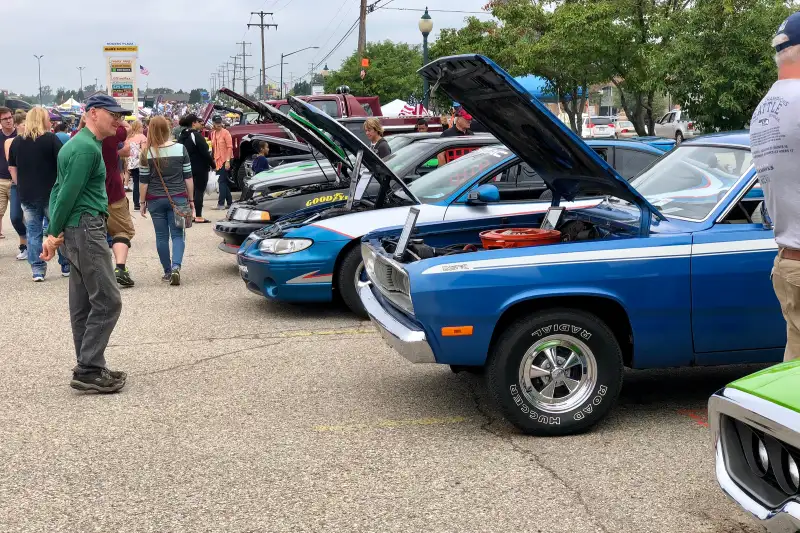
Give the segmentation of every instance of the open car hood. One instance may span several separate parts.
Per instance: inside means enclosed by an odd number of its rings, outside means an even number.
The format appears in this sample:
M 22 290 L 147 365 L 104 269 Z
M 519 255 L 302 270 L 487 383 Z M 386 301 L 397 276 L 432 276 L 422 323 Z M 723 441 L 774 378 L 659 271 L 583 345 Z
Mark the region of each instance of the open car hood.
M 370 171 L 373 177 L 381 186 L 381 195 L 388 195 L 390 190 L 402 190 L 408 198 L 415 202 L 419 203 L 403 181 L 397 177 L 391 169 L 363 142 L 354 134 L 333 118 L 314 106 L 292 96 L 288 96 L 288 101 L 294 111 L 310 123 L 326 132 L 347 151 L 354 155 L 363 150 L 362 165 Z M 383 199 L 379 198 L 375 205 L 379 208 L 383 203 Z
M 326 139 L 323 133 L 300 123 L 268 104 L 253 101 L 223 87 L 221 92 L 250 107 L 264 116 L 271 121 L 285 128 L 319 152 L 335 167 L 340 163 L 348 168 L 352 168 L 351 162 L 339 152 L 330 140 Z
M 571 201 L 580 196 L 613 196 L 630 202 L 660 218 L 665 218 L 620 175 L 537 99 L 531 95 L 511 76 L 488 58 L 478 55 L 463 55 L 441 58 L 426 65 L 418 71 L 434 88 L 438 88 L 459 103 L 502 143 L 537 171 L 550 188 L 564 199 Z

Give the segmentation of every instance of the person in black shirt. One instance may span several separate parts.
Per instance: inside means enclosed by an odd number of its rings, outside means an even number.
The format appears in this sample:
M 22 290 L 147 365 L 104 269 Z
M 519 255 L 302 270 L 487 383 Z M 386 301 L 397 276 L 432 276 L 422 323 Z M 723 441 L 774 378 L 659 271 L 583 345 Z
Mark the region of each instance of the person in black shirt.
M 376 118 L 368 118 L 364 124 L 364 130 L 368 139 L 371 143 L 372 150 L 382 159 L 391 154 L 391 149 L 387 141 L 383 138 L 384 132 L 382 125 Z
M 193 198 L 195 206 L 195 223 L 207 223 L 210 222 L 202 217 L 203 201 L 209 173 L 216 167 L 206 140 L 201 133 L 203 126 L 202 120 L 195 114 L 189 114 L 181 119 L 180 124 L 183 128 L 177 141 L 185 146 L 190 159 L 194 184 Z
M 441 137 L 452 137 L 466 135 L 475 135 L 470 128 L 472 119 L 472 116 L 461 107 L 457 113 L 455 122 L 453 127 L 443 132 Z
M 49 198 L 57 177 L 57 157 L 63 143 L 49 130 L 51 126 L 48 111 L 42 107 L 35 107 L 27 113 L 24 133 L 14 138 L 10 146 L 8 162 L 12 179 L 16 185 L 24 215 L 28 246 L 28 260 L 32 268 L 33 281 L 38 282 L 44 281 L 48 264 L 39 257 L 42 252 L 42 236 L 47 229 L 49 218 Z M 62 275 L 66 277 L 70 274 L 70 265 L 58 251 Z

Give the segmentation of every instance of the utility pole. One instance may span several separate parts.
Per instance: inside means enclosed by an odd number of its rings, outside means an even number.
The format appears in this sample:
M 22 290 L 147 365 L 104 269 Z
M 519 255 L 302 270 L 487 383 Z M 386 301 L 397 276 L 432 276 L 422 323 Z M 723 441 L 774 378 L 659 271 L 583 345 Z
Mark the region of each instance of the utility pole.
M 236 56 L 228 56 L 232 59 L 234 59 L 233 68 L 232 85 L 232 89 L 235 93 L 235 84 L 237 77 L 237 67 L 238 55 Z
M 266 84 L 265 52 L 264 35 L 264 30 L 273 27 L 277 30 L 278 26 L 277 24 L 264 24 L 264 18 L 267 14 L 272 17 L 273 13 L 268 13 L 261 11 L 257 12 L 251 12 L 251 15 L 259 15 L 260 19 L 260 24 L 247 24 L 248 28 L 252 26 L 260 27 L 261 33 L 261 78 L 262 94 L 263 92 L 263 88 Z M 263 93 L 262 98 L 263 100 Z
M 250 45 L 251 43 L 244 42 L 240 42 L 235 44 L 242 46 L 242 53 L 238 56 L 242 58 L 242 73 L 243 89 L 243 93 L 246 97 L 247 93 L 247 79 L 248 81 L 247 73 L 247 69 L 253 67 L 246 67 L 246 57 L 251 57 L 251 55 L 246 53 L 246 45 Z
M 358 53 L 360 60 L 364 57 L 366 42 L 366 27 L 367 5 L 367 0 L 361 0 L 360 11 L 359 29 L 358 44 Z

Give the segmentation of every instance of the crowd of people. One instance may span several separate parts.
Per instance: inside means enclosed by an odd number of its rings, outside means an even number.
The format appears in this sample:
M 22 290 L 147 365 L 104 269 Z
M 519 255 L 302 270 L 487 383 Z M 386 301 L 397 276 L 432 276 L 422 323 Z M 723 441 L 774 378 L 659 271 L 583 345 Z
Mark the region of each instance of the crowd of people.
M 19 260 L 28 260 L 34 282 L 45 281 L 49 259 L 57 256 L 61 275 L 69 278 L 69 306 L 78 364 L 73 370 L 72 388 L 110 393 L 124 387 L 126 373 L 109 371 L 103 353 L 121 311 L 120 289 L 136 285 L 126 262 L 136 233 L 133 215 L 151 219 L 156 241 L 156 254 L 163 270 L 162 281 L 179 287 L 186 245 L 186 228 L 208 221 L 202 217 L 203 199 L 210 172 L 218 173 L 220 184 L 219 209 L 233 203 L 227 184 L 233 142 L 220 117 L 214 116 L 209 145 L 202 133 L 204 125 L 197 115 L 191 112 L 176 122 L 165 116 L 151 116 L 147 122 L 123 120 L 130 113 L 108 95 L 93 95 L 86 103 L 84 115 L 72 132 L 66 123 L 52 124 L 48 110 L 37 106 L 26 112 L 0 107 L 0 221 L 10 206 L 12 225 L 19 238 Z M 133 207 L 128 198 L 127 191 L 132 191 Z M 259 157 L 259 165 L 269 165 Z M 0 226 L 0 239 L 5 237 Z M 268 149 L 260 149 L 261 157 Z

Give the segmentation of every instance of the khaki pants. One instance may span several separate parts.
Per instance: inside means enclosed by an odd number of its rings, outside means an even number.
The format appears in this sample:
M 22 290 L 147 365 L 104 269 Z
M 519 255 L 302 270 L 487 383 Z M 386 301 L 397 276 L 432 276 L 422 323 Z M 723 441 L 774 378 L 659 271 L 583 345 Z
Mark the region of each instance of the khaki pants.
M 774 267 L 772 273 L 772 281 L 775 292 L 781 306 L 782 312 L 787 324 L 787 343 L 784 356 L 784 362 L 800 358 L 800 261 L 782 258 L 780 252 L 774 262 Z
M 10 193 L 12 182 L 12 180 L 8 179 L 0 179 L 0 221 L 4 216 L 10 201 Z
M 112 239 L 112 244 L 121 243 L 125 243 L 130 249 L 131 245 L 131 240 L 135 234 L 135 230 L 130 211 L 129 199 L 126 197 L 119 201 L 111 204 L 109 204 L 108 210 L 108 221 L 107 219 L 108 232 Z

